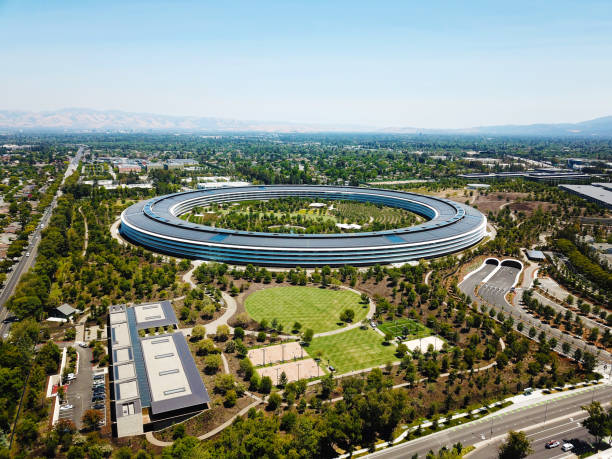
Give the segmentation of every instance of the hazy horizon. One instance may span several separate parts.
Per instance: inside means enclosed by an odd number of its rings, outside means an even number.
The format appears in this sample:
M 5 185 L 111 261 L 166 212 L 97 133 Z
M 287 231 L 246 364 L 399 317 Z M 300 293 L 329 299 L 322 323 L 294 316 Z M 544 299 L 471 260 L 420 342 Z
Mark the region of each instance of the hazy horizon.
M 533 3 L 521 1 L 506 5 L 472 2 L 468 4 L 388 2 L 382 5 L 354 2 L 321 3 L 235 2 L 230 6 L 213 2 L 59 2 L 0 1 L 0 43 L 4 47 L 1 110 L 48 111 L 71 107 L 153 114 L 296 123 L 453 129 L 492 125 L 579 122 L 612 114 L 612 62 L 603 56 L 612 55 L 612 7 L 605 1 Z

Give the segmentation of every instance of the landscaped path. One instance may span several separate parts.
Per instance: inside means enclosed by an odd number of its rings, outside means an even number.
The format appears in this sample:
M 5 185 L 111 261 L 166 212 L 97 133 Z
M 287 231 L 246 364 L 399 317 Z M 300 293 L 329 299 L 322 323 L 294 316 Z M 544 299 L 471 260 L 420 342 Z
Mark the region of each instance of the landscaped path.
M 82 211 L 81 207 L 79 207 L 79 212 L 82 216 L 84 221 L 84 227 L 85 231 L 84 238 L 84 246 L 82 254 L 83 259 L 85 257 L 88 245 L 88 227 L 87 220 L 85 216 Z

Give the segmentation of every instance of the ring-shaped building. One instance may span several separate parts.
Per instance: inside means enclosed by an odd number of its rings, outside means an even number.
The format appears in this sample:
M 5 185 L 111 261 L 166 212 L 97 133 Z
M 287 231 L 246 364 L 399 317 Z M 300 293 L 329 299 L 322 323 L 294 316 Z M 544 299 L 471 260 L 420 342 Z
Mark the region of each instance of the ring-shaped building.
M 232 264 L 248 264 L 284 267 L 302 267 L 389 264 L 442 256 L 465 249 L 479 242 L 486 233 L 486 217 L 474 208 L 445 199 L 401 191 L 373 188 L 308 185 L 263 185 L 219 189 L 190 191 L 158 197 L 132 205 L 121 213 L 120 234 L 127 239 L 152 250 L 178 257 L 210 260 Z M 215 203 L 276 199 L 287 197 L 311 198 L 317 200 L 342 200 L 367 202 L 405 209 L 425 217 L 429 221 L 415 226 L 390 230 L 370 232 L 325 234 L 307 234 L 269 233 L 232 230 L 196 224 L 181 220 L 179 216 L 198 206 L 205 206 Z

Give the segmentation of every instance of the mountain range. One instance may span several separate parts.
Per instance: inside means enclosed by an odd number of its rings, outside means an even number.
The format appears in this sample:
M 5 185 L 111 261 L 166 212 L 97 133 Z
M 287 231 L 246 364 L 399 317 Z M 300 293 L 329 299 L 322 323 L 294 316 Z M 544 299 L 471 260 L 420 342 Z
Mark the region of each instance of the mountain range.
M 8 132 L 21 131 L 103 132 L 211 132 L 215 133 L 230 132 L 307 133 L 322 132 L 357 132 L 401 134 L 478 135 L 512 136 L 593 137 L 601 137 L 612 138 L 612 115 L 576 123 L 482 126 L 463 129 L 423 129 L 415 127 L 389 127 L 384 129 L 354 125 L 336 125 L 281 122 L 249 121 L 211 117 L 176 116 L 142 113 L 135 113 L 113 110 L 98 110 L 75 108 L 68 108 L 59 110 L 41 112 L 0 110 L 0 130 Z

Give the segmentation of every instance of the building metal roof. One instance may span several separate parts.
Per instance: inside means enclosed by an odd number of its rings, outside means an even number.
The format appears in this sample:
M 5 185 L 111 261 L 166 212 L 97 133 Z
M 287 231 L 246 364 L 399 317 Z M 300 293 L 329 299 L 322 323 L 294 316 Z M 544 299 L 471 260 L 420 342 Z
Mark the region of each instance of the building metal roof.
M 66 303 L 65 303 L 60 306 L 56 308 L 59 312 L 66 316 L 69 316 L 79 311 Z
M 541 261 L 546 259 L 544 254 L 542 251 L 534 250 L 527 250 L 526 253 L 527 257 L 531 260 L 536 260 Z
M 608 208 L 612 208 L 612 191 L 608 188 L 604 186 L 601 186 L 603 184 L 597 184 L 600 186 L 587 185 L 559 185 L 559 188 L 582 197 L 588 200 L 594 201 L 596 203 Z
M 129 308 L 124 305 L 114 305 L 109 308 L 110 336 L 110 353 L 112 357 L 112 371 L 115 399 L 114 408 L 117 421 L 118 436 L 135 434 L 134 428 L 129 426 L 135 422 L 142 422 L 142 408 L 150 408 L 152 415 L 158 415 L 168 412 L 208 403 L 210 399 L 183 334 L 179 332 L 140 338 L 137 330 L 177 324 L 177 320 L 169 301 L 138 305 Z
M 293 251 L 320 253 L 346 252 L 354 250 L 380 251 L 395 250 L 406 247 L 437 243 L 478 233 L 477 241 L 483 237 L 487 218 L 474 208 L 445 199 L 399 191 L 373 188 L 297 185 L 275 185 L 271 186 L 253 186 L 229 189 L 191 191 L 163 196 L 133 205 L 122 213 L 121 232 L 128 237 L 134 238 L 145 246 L 166 245 L 172 253 L 171 245 L 185 244 L 222 250 L 260 250 L 262 264 L 266 262 L 266 254 Z M 194 224 L 180 219 L 179 215 L 194 207 L 214 202 L 232 202 L 245 200 L 274 199 L 289 196 L 320 199 L 367 201 L 406 209 L 424 216 L 429 221 L 416 226 L 383 231 L 327 234 L 298 234 L 239 231 Z M 414 257 L 421 258 L 429 255 L 425 252 Z M 371 264 L 378 262 L 373 259 Z

